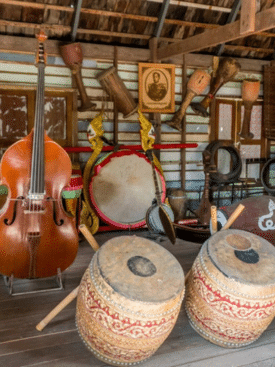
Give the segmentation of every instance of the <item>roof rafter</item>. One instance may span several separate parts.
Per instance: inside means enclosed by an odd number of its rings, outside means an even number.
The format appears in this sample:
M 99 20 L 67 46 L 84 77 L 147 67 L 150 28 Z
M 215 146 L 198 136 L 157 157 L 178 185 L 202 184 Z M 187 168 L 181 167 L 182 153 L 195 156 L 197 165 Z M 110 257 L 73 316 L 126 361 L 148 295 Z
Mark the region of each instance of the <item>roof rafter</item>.
M 231 13 L 230 13 L 226 22 L 226 24 L 228 24 L 233 23 L 236 19 L 238 13 L 241 6 L 241 0 L 235 0 L 235 1 L 232 7 Z M 220 56 L 224 50 L 225 44 L 223 43 L 222 45 L 221 43 L 217 49 L 217 56 Z
M 240 33 L 240 20 L 224 25 L 212 30 L 208 30 L 198 35 L 193 36 L 186 39 L 182 41 L 166 46 L 160 47 L 157 51 L 157 56 L 158 60 L 166 59 L 172 56 L 177 55 L 189 53 L 202 50 L 223 43 L 229 42 L 237 39 L 244 38 Z M 262 11 L 256 14 L 255 19 L 255 30 L 248 35 L 252 35 L 275 27 L 275 5 L 274 7 Z

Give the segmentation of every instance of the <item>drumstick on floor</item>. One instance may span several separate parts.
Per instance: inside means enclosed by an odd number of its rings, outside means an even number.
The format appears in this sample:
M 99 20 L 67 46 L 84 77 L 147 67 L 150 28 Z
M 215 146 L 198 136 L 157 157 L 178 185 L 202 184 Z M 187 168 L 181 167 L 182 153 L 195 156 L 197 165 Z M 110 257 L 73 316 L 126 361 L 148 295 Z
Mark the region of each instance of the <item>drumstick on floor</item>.
M 71 302 L 77 297 L 79 286 L 78 286 L 55 307 L 47 316 L 36 325 L 36 329 L 41 332 L 47 324 Z M 88 242 L 94 250 L 95 251 L 96 251 L 100 248 L 98 244 L 88 229 L 84 224 L 82 224 L 78 227 Z

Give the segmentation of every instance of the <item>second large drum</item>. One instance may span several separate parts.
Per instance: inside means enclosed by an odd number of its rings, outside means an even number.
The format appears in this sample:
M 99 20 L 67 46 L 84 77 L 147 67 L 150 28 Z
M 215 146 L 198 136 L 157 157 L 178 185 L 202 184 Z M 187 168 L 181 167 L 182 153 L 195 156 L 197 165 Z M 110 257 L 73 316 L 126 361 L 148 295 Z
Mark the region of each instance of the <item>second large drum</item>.
M 171 332 L 176 322 L 184 294 L 184 275 L 180 264 L 172 254 L 155 242 L 136 236 L 120 236 L 107 241 L 94 255 L 89 267 L 84 274 L 80 284 L 77 300 L 76 320 L 79 333 L 85 343 L 98 359 L 102 360 L 109 365 L 132 365 L 143 361 L 152 355 L 161 345 Z
M 272 321 L 275 315 L 275 248 L 266 240 L 254 234 L 240 230 L 228 230 L 218 232 L 205 242 L 191 269 L 186 288 L 186 309 L 191 325 L 201 336 L 214 343 L 227 348 L 235 348 L 247 345 L 258 339 Z

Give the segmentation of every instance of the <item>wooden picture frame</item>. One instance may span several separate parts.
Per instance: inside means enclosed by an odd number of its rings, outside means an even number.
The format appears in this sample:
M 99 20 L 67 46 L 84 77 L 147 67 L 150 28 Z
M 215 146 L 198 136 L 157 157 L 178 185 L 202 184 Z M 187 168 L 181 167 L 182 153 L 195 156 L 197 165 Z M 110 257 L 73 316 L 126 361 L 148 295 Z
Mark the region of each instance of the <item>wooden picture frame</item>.
M 175 65 L 171 64 L 147 63 L 139 63 L 139 107 L 142 112 L 153 112 L 171 113 L 175 112 Z
M 25 136 L 29 134 L 34 125 L 35 97 L 36 89 L 30 88 L 6 88 L 0 87 L 0 154 L 11 145 Z M 76 95 L 74 91 L 51 89 L 45 88 L 45 98 L 44 117 L 45 129 L 49 137 L 62 146 L 75 146 L 77 143 L 77 120 L 74 111 L 76 108 Z

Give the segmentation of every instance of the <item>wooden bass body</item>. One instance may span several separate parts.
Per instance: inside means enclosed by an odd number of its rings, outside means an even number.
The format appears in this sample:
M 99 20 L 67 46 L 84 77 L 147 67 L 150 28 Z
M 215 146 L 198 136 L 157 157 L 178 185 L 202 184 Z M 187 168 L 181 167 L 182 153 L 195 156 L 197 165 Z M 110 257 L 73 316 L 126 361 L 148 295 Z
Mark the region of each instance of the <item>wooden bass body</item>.
M 6 276 L 13 276 L 17 278 L 35 278 L 55 276 L 59 268 L 62 272 L 72 263 L 76 256 L 78 248 L 78 236 L 75 224 L 75 219 L 65 212 L 62 202 L 62 189 L 69 183 L 71 175 L 71 162 L 67 153 L 56 143 L 45 134 L 44 154 L 45 170 L 44 176 L 45 180 L 45 192 L 43 200 L 32 201 L 28 199 L 31 171 L 33 130 L 29 135 L 9 147 L 3 156 L 0 166 L 0 182 L 8 187 L 8 198 L 0 213 L 0 273 Z

